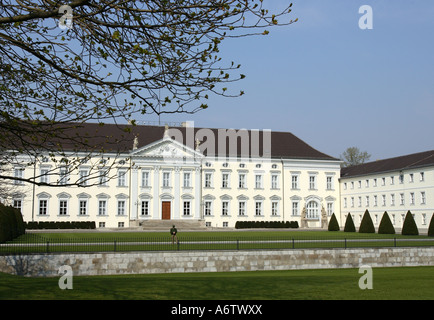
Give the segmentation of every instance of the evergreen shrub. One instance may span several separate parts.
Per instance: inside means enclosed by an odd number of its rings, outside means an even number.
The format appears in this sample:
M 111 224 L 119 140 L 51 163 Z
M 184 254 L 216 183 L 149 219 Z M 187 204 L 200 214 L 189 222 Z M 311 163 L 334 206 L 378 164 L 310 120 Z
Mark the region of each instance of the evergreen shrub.
M 368 212 L 367 208 L 362 219 L 359 230 L 359 233 L 375 233 L 375 228 L 370 215 L 369 210 Z
M 419 235 L 418 229 L 415 221 L 410 211 L 408 211 L 405 217 L 402 230 L 402 235 Z
M 381 234 L 395 234 L 395 228 L 394 228 L 389 216 L 387 212 L 384 212 L 384 213 L 380 222 L 379 228 L 378 229 L 378 233 Z
M 431 218 L 428 230 L 428 236 L 433 237 L 434 237 L 434 212 Z
M 344 228 L 344 232 L 356 232 L 356 230 L 352 217 L 350 213 L 348 213 L 345 224 Z
M 339 224 L 336 217 L 334 213 L 333 213 L 329 222 L 328 227 L 328 231 L 339 231 L 340 229 Z

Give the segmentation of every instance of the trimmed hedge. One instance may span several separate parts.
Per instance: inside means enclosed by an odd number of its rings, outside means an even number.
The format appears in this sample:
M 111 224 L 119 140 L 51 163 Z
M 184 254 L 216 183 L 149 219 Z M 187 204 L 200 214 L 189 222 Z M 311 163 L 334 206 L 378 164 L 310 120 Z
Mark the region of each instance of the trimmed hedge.
M 237 229 L 256 228 L 298 228 L 299 226 L 297 221 L 285 221 L 287 222 L 281 221 L 237 221 L 235 225 L 236 230 Z
M 340 231 L 339 223 L 338 222 L 336 217 L 334 213 L 333 213 L 328 225 L 328 231 Z
M 434 212 L 431 218 L 428 230 L 428 236 L 433 237 L 434 237 Z
M 384 212 L 384 213 L 380 222 L 379 228 L 378 229 L 378 233 L 381 234 L 395 234 L 395 228 L 394 228 L 389 216 L 387 212 Z
M 348 213 L 345 224 L 344 228 L 344 232 L 356 232 L 356 228 L 355 227 L 354 222 L 350 213 Z
M 39 222 L 27 222 L 26 224 L 26 228 L 29 229 L 95 229 L 96 227 L 95 221 L 65 221 L 61 222 L 47 221 L 41 221 Z
M 366 210 L 362 219 L 359 229 L 359 233 L 375 233 L 375 227 L 371 218 L 370 214 L 368 210 Z
M 25 224 L 22 217 L 20 210 L 12 207 L 0 204 L 0 243 L 12 240 L 25 233 Z
M 419 235 L 418 229 L 414 219 L 413 216 L 410 211 L 408 211 L 405 217 L 402 230 L 402 235 Z

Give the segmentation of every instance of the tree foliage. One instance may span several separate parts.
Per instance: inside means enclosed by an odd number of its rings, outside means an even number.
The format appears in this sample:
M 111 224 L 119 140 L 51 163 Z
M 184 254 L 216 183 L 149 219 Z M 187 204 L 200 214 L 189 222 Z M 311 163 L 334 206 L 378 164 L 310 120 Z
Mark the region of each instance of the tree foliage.
M 334 213 L 333 213 L 330 219 L 328 226 L 328 231 L 339 231 L 340 229 L 339 224 L 336 217 Z
M 221 60 L 220 47 L 223 39 L 268 34 L 268 27 L 288 25 L 296 21 L 289 18 L 292 4 L 276 12 L 269 12 L 261 0 L 190 0 L 102 1 L 74 0 L 65 7 L 63 2 L 38 0 L 22 2 L 6 0 L 0 2 L 0 148 L 4 163 L 10 163 L 16 153 L 26 154 L 33 158 L 43 149 L 47 149 L 47 142 L 55 138 L 60 142 L 53 144 L 48 151 L 52 154 L 62 153 L 62 141 L 73 141 L 79 149 L 94 147 L 81 136 L 69 136 L 64 132 L 75 127 L 77 123 L 131 120 L 133 125 L 135 116 L 152 113 L 191 113 L 207 108 L 206 101 L 210 94 L 232 97 L 242 95 L 243 91 L 234 93 L 227 87 L 233 82 L 245 78 L 240 72 L 240 64 Z
M 364 151 L 361 151 L 359 148 L 355 147 L 349 147 L 343 153 L 340 157 L 343 162 L 342 166 L 345 167 L 362 164 L 369 160 L 371 156 L 368 152 Z

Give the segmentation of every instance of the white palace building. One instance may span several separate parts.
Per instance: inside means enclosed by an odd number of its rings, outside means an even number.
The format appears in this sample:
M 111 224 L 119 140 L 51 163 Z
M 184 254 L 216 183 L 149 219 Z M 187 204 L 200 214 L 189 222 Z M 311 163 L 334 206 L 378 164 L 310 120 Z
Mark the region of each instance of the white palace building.
M 188 123 L 175 127 L 166 126 L 98 124 L 81 124 L 79 130 L 89 137 L 88 142 L 98 147 L 99 152 L 88 153 L 83 150 L 70 150 L 65 146 L 65 154 L 57 157 L 42 150 L 36 161 L 23 156 L 10 166 L 10 174 L 17 177 L 9 203 L 20 208 L 25 221 L 95 221 L 96 228 L 121 228 L 136 227 L 148 221 L 170 220 L 175 224 L 180 221 L 197 221 L 208 228 L 234 227 L 237 221 L 297 221 L 302 228 L 321 228 L 334 212 L 340 225 L 344 226 L 346 214 L 354 215 L 357 228 L 362 213 L 368 207 L 377 223 L 386 209 L 391 213 L 396 226 L 401 227 L 402 215 L 411 210 L 416 214 L 418 226 L 423 227 L 428 223 L 434 209 L 434 153 L 412 158 L 407 162 L 391 161 L 394 165 L 379 166 L 380 162 L 344 169 L 341 176 L 341 161 L 316 150 L 289 132 L 274 132 L 266 130 L 243 130 L 196 128 Z M 36 184 L 22 182 L 22 178 L 35 177 Z M 79 163 L 68 160 L 79 159 Z

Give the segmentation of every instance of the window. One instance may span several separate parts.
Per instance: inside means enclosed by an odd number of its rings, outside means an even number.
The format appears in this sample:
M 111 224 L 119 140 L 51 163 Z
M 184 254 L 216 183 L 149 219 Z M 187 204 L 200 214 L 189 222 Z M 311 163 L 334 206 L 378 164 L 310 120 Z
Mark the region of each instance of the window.
M 391 185 L 394 185 L 394 177 L 392 176 L 390 177 L 391 181 Z
M 299 203 L 297 202 L 292 202 L 292 215 L 294 216 L 298 216 L 299 214 Z
M 354 197 L 351 197 L 351 207 L 354 207 Z
M 373 187 L 376 187 L 377 185 L 377 178 L 374 178 L 373 181 Z
M 60 200 L 59 203 L 59 215 L 67 215 L 67 213 L 68 201 L 66 200 Z
M 424 181 L 424 172 L 420 172 L 420 181 Z
M 327 205 L 327 215 L 330 216 L 333 214 L 334 210 L 334 206 L 332 202 L 328 202 Z
M 107 186 L 108 179 L 107 176 L 107 171 L 105 170 L 100 170 L 99 173 L 99 185 L 102 186 Z
M 347 183 L 345 181 L 344 186 L 344 190 L 347 190 Z
M 184 172 L 183 179 L 183 187 L 186 188 L 190 188 L 191 186 L 191 173 L 189 172 Z
M 123 187 L 127 186 L 126 181 L 126 170 L 119 170 L 118 173 L 118 187 Z
M 400 205 L 404 205 L 405 203 L 405 198 L 404 193 L 400 193 Z
M 262 202 L 258 201 L 256 201 L 255 204 L 255 215 L 257 216 L 261 216 L 262 214 Z
M 145 187 L 149 187 L 150 186 L 149 175 L 150 174 L 149 171 L 142 171 L 141 184 L 141 186 L 145 188 Z
M 106 212 L 107 206 L 107 201 L 105 200 L 99 200 L 98 205 L 98 215 L 101 216 L 105 216 L 107 211 Z
M 39 200 L 39 215 L 47 215 L 48 204 L 48 200 L 44 200 L 46 199 L 42 200 Z
M 366 179 L 365 182 L 365 187 L 368 188 L 369 188 L 369 179 Z
M 333 178 L 334 177 L 328 176 L 326 178 L 326 186 L 327 190 L 333 190 Z
M 399 183 L 402 184 L 404 183 L 404 176 L 405 175 L 401 174 L 399 176 Z
M 229 202 L 227 201 L 223 201 L 222 204 L 222 216 L 228 216 L 229 204 Z
M 239 208 L 238 212 L 239 216 L 245 216 L 246 210 L 246 202 L 244 201 L 240 201 L 239 204 Z
M 306 218 L 311 219 L 318 219 L 319 217 L 319 208 L 318 203 L 312 200 L 307 204 L 306 209 Z
M 170 187 L 170 172 L 163 172 L 163 187 Z
M 100 227 L 98 228 L 105 228 L 106 225 L 105 222 L 99 222 L 98 226 Z
M 309 178 L 309 189 L 311 190 L 315 190 L 316 188 L 316 176 L 312 175 L 310 175 Z
M 360 195 L 358 198 L 358 206 L 361 207 L 362 205 L 362 198 Z
M 386 195 L 382 195 L 382 206 L 386 206 Z
M 118 228 L 123 228 L 124 226 L 124 222 L 118 222 Z
M 87 200 L 79 200 L 79 215 L 87 215 Z
M 68 169 L 64 167 L 61 167 L 59 171 L 59 179 L 58 184 L 61 185 L 66 185 L 68 180 Z
M 22 200 L 16 199 L 14 199 L 13 202 L 13 207 L 21 211 L 22 207 Z
M 426 225 L 427 221 L 426 220 L 426 214 L 424 213 L 422 213 L 422 225 Z
M 244 174 L 239 174 L 239 188 L 246 188 L 246 175 Z
M 262 175 L 255 175 L 255 188 L 258 189 L 262 189 Z
M 78 184 L 81 186 L 86 186 L 87 184 L 87 180 L 89 172 L 87 169 L 80 169 L 79 172 L 79 179 Z
M 222 176 L 222 188 L 228 188 L 229 186 L 229 174 L 227 173 L 223 173 Z
M 347 198 L 344 198 L 344 208 L 347 208 Z
M 14 177 L 17 179 L 23 179 L 24 177 L 24 169 L 22 168 L 15 168 L 14 171 Z M 24 182 L 20 180 L 16 180 L 15 179 L 14 184 L 18 185 L 22 185 Z
M 279 215 L 279 211 L 278 204 L 280 204 L 276 201 L 272 201 L 271 204 L 271 215 L 273 216 L 277 216 Z
M 412 205 L 416 204 L 415 203 L 414 193 L 412 193 L 414 192 L 410 193 L 410 204 Z
M 358 187 L 359 189 L 362 188 L 362 182 L 360 179 L 358 182 Z
M 148 216 L 149 214 L 149 201 L 145 200 L 143 201 L 141 201 L 141 215 L 144 216 Z
M 273 189 L 277 189 L 279 188 L 278 183 L 278 175 L 272 175 L 271 178 L 271 188 Z
M 376 195 L 374 195 L 374 206 L 378 206 L 378 196 Z
M 207 188 L 211 188 L 212 186 L 212 173 L 205 173 L 205 187 Z
M 205 201 L 204 206 L 204 215 L 207 216 L 211 216 L 212 214 L 212 202 L 210 201 Z
M 395 206 L 395 194 L 392 194 L 390 195 L 391 199 L 390 197 L 391 201 L 391 206 Z
M 41 168 L 40 171 L 40 182 L 43 183 L 47 184 L 49 183 L 49 179 L 48 174 L 49 170 L 46 168 Z
M 410 174 L 409 175 L 409 182 L 412 182 L 410 183 L 414 182 L 414 174 L 412 173 Z
M 421 204 L 426 204 L 426 199 L 425 192 L 421 192 Z
M 124 216 L 125 214 L 125 200 L 118 200 L 117 203 L 118 204 L 117 209 L 117 214 L 120 216 Z
M 292 175 L 292 183 L 291 188 L 294 189 L 298 189 L 298 175 Z
M 370 197 L 368 196 L 365 197 L 366 207 L 369 207 L 370 203 Z
M 184 201 L 183 204 L 183 215 L 186 216 L 190 216 L 190 210 L 191 202 L 189 201 Z

